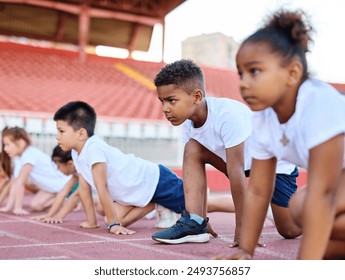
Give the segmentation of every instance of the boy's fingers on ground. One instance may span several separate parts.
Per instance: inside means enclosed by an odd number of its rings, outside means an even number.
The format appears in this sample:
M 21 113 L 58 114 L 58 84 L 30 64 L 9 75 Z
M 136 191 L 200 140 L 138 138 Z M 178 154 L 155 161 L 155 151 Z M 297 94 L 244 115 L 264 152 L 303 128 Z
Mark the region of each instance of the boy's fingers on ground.
M 115 227 L 113 232 L 112 229 L 108 232 L 118 235 L 131 235 L 136 233 L 135 231 L 127 229 L 128 228 L 119 227 L 121 228 L 115 229 Z
M 231 248 L 238 247 L 239 246 L 239 242 L 236 240 L 232 242 L 229 246 Z

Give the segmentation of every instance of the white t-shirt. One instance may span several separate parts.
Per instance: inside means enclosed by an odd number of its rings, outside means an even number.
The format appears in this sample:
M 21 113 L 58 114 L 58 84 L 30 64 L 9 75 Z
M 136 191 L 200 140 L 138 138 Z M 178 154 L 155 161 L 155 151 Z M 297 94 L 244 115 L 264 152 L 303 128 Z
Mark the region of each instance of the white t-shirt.
M 298 92 L 295 112 L 289 120 L 284 124 L 280 124 L 276 114 L 271 107 L 261 111 L 255 112 L 253 118 L 254 131 L 253 135 L 252 156 L 258 159 L 268 159 L 274 157 L 288 161 L 306 169 L 308 168 L 309 150 L 339 134 L 345 133 L 345 97 L 328 84 L 317 80 L 310 79 L 304 82 L 301 86 Z M 289 142 L 284 146 L 281 141 L 284 131 Z M 344 156 L 344 166 L 345 164 L 345 154 Z
M 48 192 L 55 193 L 59 192 L 65 185 L 69 180 L 72 176 L 67 176 L 60 172 L 53 161 L 51 160 L 50 156 L 39 149 L 32 146 L 28 146 L 25 150 L 21 156 L 16 159 L 15 164 L 14 176 L 18 176 L 21 169 L 25 164 L 31 164 L 33 167 L 28 179 L 40 189 Z
M 244 142 L 245 171 L 251 169 L 251 157 L 249 148 L 251 144 L 252 122 L 252 111 L 244 104 L 238 101 L 226 98 L 206 97 L 208 113 L 206 121 L 201 127 L 195 128 L 191 120 L 187 120 L 183 123 L 184 129 L 182 142 L 187 143 L 189 139 L 194 139 L 221 158 L 226 162 L 226 149 L 233 147 L 243 142 Z M 277 173 L 287 174 L 291 174 L 295 167 L 295 166 L 287 162 L 279 161 L 277 165 Z
M 91 136 L 86 142 L 80 154 L 72 149 L 72 156 L 77 172 L 83 176 L 92 189 L 97 190 L 92 175 L 92 165 L 98 163 L 106 163 L 107 167 L 107 179 L 108 187 L 112 200 L 124 205 L 131 205 L 141 207 L 146 206 L 151 200 L 154 194 L 158 184 L 160 173 L 158 164 L 139 158 L 131 154 L 124 154 L 118 149 L 109 145 L 97 136 Z

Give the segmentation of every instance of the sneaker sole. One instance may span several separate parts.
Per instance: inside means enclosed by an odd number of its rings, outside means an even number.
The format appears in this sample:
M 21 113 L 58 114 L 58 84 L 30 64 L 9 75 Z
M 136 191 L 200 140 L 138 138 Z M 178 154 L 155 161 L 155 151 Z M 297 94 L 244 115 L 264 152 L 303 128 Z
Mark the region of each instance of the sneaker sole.
M 153 239 L 154 240 L 162 243 L 173 244 L 192 243 L 204 243 L 208 242 L 210 238 L 208 233 L 203 233 L 205 234 L 192 235 L 186 236 L 182 238 L 176 239 L 164 239 L 152 237 Z

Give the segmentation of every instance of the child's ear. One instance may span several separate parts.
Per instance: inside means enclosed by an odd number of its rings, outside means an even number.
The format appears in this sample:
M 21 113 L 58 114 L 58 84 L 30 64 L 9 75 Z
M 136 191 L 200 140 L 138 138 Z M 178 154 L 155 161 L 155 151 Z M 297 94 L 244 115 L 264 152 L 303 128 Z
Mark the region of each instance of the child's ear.
M 85 128 L 81 128 L 79 131 L 79 136 L 80 140 L 84 141 L 88 138 L 89 138 L 88 134 Z
M 73 160 L 69 160 L 68 159 L 67 164 L 69 168 L 74 168 L 74 165 Z
M 193 94 L 194 102 L 196 104 L 198 104 L 201 100 L 202 102 L 203 96 L 203 92 L 199 89 L 195 89 L 192 94 Z
M 295 59 L 290 63 L 289 67 L 288 65 L 289 71 L 289 75 L 288 84 L 292 86 L 300 84 L 303 74 L 303 66 L 301 62 L 299 60 Z

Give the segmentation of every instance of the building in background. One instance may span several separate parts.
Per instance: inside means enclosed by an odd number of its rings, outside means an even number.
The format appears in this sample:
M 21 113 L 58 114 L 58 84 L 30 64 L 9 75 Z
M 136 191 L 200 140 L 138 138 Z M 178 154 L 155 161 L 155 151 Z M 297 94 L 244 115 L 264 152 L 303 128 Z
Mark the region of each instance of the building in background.
M 217 32 L 219 33 L 204 34 L 197 36 L 190 37 L 182 42 L 182 58 L 191 59 L 198 64 L 208 66 L 219 68 L 223 68 L 234 69 L 236 68 L 235 60 L 235 56 L 239 47 L 239 43 L 235 41 L 232 37 L 225 36 L 224 34 Z

